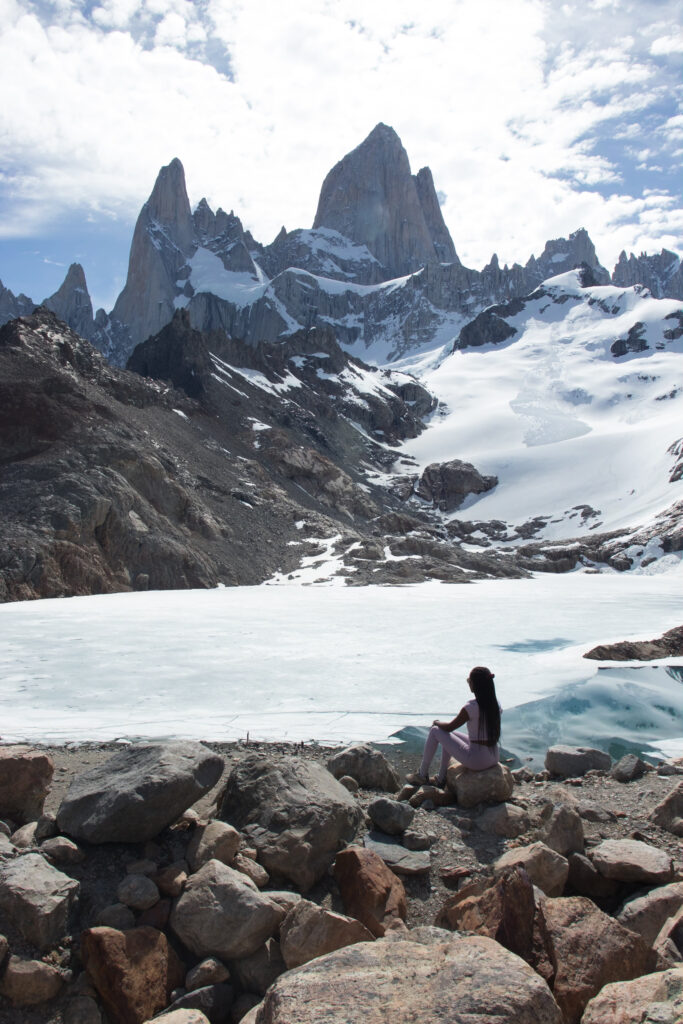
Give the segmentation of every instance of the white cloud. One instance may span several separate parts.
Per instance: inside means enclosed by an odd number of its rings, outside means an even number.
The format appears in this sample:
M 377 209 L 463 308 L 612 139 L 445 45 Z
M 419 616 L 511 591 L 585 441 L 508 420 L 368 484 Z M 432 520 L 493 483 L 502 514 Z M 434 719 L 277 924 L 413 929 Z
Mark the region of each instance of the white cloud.
M 650 47 L 650 53 L 654 56 L 668 55 L 672 54 L 683 53 L 683 31 L 679 31 L 667 36 L 662 36 L 653 41 Z
M 662 149 L 681 137 L 680 117 L 670 107 L 676 96 L 667 62 L 655 57 L 674 52 L 670 25 L 680 21 L 681 0 L 664 0 L 653 7 L 624 0 L 563 3 L 545 0 L 434 0 L 417 8 L 413 0 L 367 3 L 363 0 L 303 0 L 287 6 L 273 0 L 144 0 L 103 0 L 88 19 L 84 3 L 29 7 L 0 0 L 0 90 L 13 99 L 0 110 L 1 167 L 0 194 L 11 198 L 15 212 L 0 233 L 38 232 L 48 219 L 75 208 L 133 218 L 148 195 L 159 167 L 177 155 L 183 160 L 192 201 L 205 194 L 214 207 L 233 208 L 260 241 L 271 241 L 284 221 L 288 229 L 312 224 L 320 186 L 327 171 L 381 120 L 397 128 L 415 171 L 427 163 L 443 196 L 443 213 L 462 259 L 480 267 L 496 249 L 503 261 L 525 260 L 549 238 L 586 226 L 606 264 L 616 259 L 620 248 L 681 247 L 681 226 L 664 193 L 652 207 L 643 208 L 617 152 L 601 147 L 606 138 L 633 142 L 650 167 L 663 165 Z M 643 9 L 656 11 L 657 21 L 643 18 Z M 662 240 L 653 236 L 655 222 L 662 228 Z

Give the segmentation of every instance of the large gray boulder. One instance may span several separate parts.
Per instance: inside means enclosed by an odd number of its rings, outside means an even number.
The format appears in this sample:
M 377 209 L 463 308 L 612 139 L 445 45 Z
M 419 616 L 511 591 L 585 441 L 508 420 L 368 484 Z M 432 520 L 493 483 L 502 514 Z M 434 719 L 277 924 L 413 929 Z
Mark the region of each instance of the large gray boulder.
M 321 765 L 297 758 L 273 764 L 261 755 L 251 755 L 238 764 L 230 773 L 219 815 L 249 836 L 249 841 L 258 851 L 258 859 L 269 873 L 287 878 L 305 892 L 324 875 L 338 850 L 352 840 L 363 814 L 356 801 L 342 785 Z
M 607 771 L 611 768 L 612 760 L 609 754 L 593 748 L 581 747 L 575 747 L 559 744 L 548 748 L 545 760 L 545 768 L 553 775 L 563 777 L 579 777 L 585 775 L 588 770 L 598 770 Z
M 361 743 L 352 745 L 333 755 L 329 760 L 327 766 L 330 771 L 338 780 L 347 775 L 353 779 L 363 788 L 391 792 L 396 792 L 400 785 L 399 775 L 385 756 L 370 745 Z
M 250 1024 L 329 1024 L 345 1024 L 361 1021 L 365 1024 L 411 1024 L 438 1020 L 442 1024 L 550 1024 L 562 1024 L 562 1015 L 545 981 L 524 961 L 487 937 L 451 935 L 440 929 L 421 929 L 423 941 L 415 941 L 414 934 L 400 939 L 387 938 L 352 945 L 323 956 L 281 976 L 268 991 L 263 1001 L 244 1020 Z
M 154 838 L 218 782 L 224 767 L 224 759 L 198 742 L 181 742 L 137 744 L 129 746 L 104 763 L 75 778 L 59 809 L 57 818 L 59 829 L 75 838 L 95 843 L 116 842 L 141 842 Z
M 79 890 L 79 883 L 50 865 L 40 854 L 32 853 L 4 863 L 0 868 L 0 908 L 19 930 L 26 939 L 41 950 L 50 949 L 65 934 L 69 909 Z
M 189 879 L 171 914 L 170 927 L 187 948 L 198 957 L 215 956 L 223 960 L 249 956 L 257 951 L 275 932 L 285 915 L 283 908 L 258 891 L 255 885 L 244 875 L 216 860 L 211 860 Z
M 618 922 L 630 930 L 640 935 L 648 945 L 652 945 L 666 921 L 683 907 L 683 882 L 675 882 L 654 889 L 643 895 L 630 900 L 623 905 L 617 916 Z

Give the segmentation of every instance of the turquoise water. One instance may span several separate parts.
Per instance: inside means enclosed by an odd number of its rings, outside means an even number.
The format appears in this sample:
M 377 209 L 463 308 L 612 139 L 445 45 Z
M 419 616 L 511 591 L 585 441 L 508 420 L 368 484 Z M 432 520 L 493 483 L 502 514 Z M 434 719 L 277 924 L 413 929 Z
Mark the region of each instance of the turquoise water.
M 657 666 L 599 667 L 597 674 L 583 682 L 564 686 L 549 696 L 507 709 L 503 714 L 502 756 L 515 758 L 514 765 L 525 763 L 541 768 L 548 746 L 560 743 L 576 746 L 591 746 L 608 752 L 615 760 L 631 751 L 651 761 L 659 760 L 662 755 L 658 748 L 659 742 L 681 738 L 679 755 L 683 757 L 683 666 Z M 410 750 L 421 750 L 427 732 L 426 728 L 409 727 L 394 734 L 394 738 L 403 741 Z

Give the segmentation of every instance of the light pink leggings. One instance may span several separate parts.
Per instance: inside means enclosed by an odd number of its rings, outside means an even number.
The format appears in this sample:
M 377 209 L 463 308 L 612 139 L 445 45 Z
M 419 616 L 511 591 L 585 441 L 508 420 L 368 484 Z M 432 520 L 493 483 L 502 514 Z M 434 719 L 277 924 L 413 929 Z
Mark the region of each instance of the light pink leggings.
M 450 733 L 436 726 L 432 726 L 427 737 L 420 769 L 421 775 L 427 775 L 438 744 L 442 747 L 441 761 L 438 779 L 444 781 L 451 756 L 466 767 L 473 770 L 483 770 L 491 767 L 499 761 L 499 746 L 489 747 L 483 744 L 473 743 L 465 736 L 456 732 Z

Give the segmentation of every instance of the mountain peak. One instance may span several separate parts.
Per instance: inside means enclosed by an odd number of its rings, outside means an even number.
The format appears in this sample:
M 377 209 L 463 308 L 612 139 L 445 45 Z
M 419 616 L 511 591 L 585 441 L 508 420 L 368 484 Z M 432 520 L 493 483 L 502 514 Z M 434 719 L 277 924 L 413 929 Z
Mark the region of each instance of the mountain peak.
M 190 204 L 187 194 L 184 170 L 181 161 L 176 157 L 167 165 L 160 169 L 146 206 L 149 217 L 160 224 L 173 225 L 177 232 L 180 246 L 192 237 Z
M 87 286 L 84 270 L 80 263 L 75 262 L 70 265 L 64 280 L 58 290 L 43 301 L 43 306 L 50 310 L 62 321 L 67 324 L 81 336 L 89 340 L 93 337 L 94 332 L 93 309 Z
M 429 262 L 437 262 L 454 257 L 455 251 L 442 218 L 430 171 L 424 169 L 417 178 L 412 176 L 407 154 L 395 129 L 379 122 L 363 142 L 333 167 L 323 182 L 313 228 L 330 228 L 359 244 L 365 245 L 384 267 L 388 277 L 397 277 L 413 272 Z

